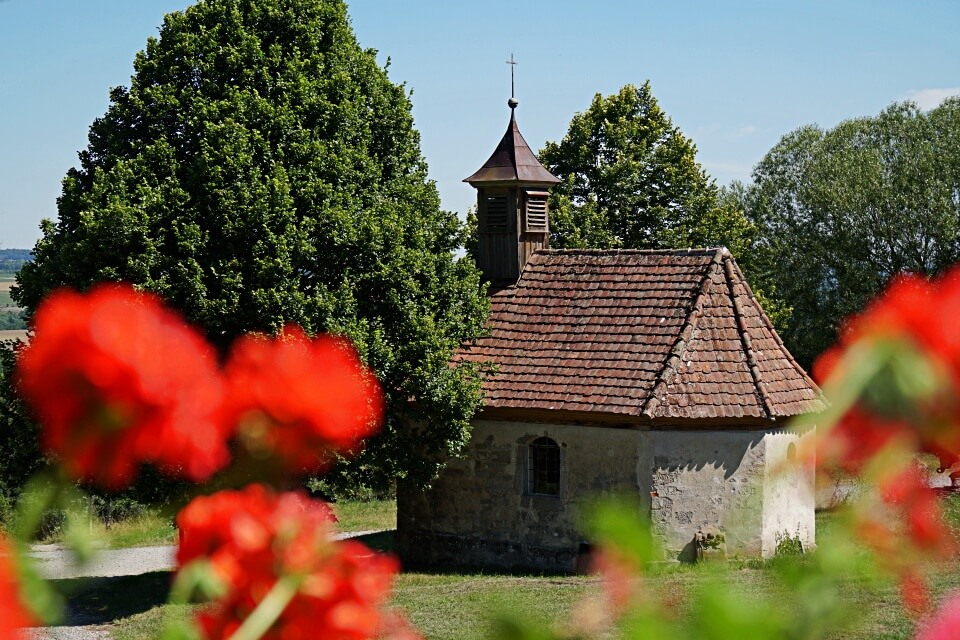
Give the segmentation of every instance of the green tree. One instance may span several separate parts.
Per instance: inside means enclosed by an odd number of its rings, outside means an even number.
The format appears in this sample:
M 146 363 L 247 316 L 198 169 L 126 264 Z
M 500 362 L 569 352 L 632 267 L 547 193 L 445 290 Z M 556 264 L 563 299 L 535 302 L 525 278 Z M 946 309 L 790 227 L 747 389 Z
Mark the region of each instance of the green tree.
M 43 463 L 39 447 L 37 426 L 30 418 L 21 400 L 15 392 L 13 374 L 16 351 L 23 345 L 19 341 L 0 341 L 0 450 L 3 454 L 0 458 L 0 526 L 4 525 L 11 514 L 11 506 L 32 473 L 41 467 Z
M 574 115 L 567 134 L 560 143 L 548 142 L 539 155 L 541 162 L 563 182 L 554 187 L 551 198 L 551 246 L 555 248 L 622 248 L 647 249 L 726 246 L 736 257 L 773 324 L 781 331 L 791 311 L 777 295 L 776 285 L 769 275 L 769 255 L 755 250 L 756 228 L 744 216 L 744 188 L 736 185 L 724 190 L 716 186 L 696 160 L 696 147 L 662 111 L 647 82 L 639 88 L 629 84 L 610 97 L 596 94 L 588 110 Z
M 776 262 L 770 273 L 779 292 L 793 310 L 784 341 L 805 366 L 833 342 L 842 319 L 858 311 L 898 273 L 909 272 L 932 275 L 940 273 L 960 257 L 960 99 L 953 98 L 925 114 L 912 103 L 895 103 L 877 116 L 848 120 L 829 130 L 809 125 L 785 135 L 754 169 L 753 182 L 742 196 L 749 219 L 758 226 L 757 247 Z
M 751 241 L 752 228 L 733 201 L 721 198 L 719 190 L 696 161 L 696 147 L 662 111 L 647 82 L 640 87 L 627 85 L 616 94 L 604 97 L 598 93 L 587 110 L 574 115 L 566 135 L 560 143 L 548 142 L 538 156 L 544 166 L 563 181 L 553 189 L 551 200 L 551 246 L 558 248 L 662 248 L 725 245 L 739 258 L 745 255 Z
M 349 466 L 354 481 L 381 486 L 400 476 L 423 482 L 438 470 L 437 456 L 458 449 L 468 436 L 469 420 L 479 403 L 479 379 L 472 369 L 447 367 L 456 346 L 482 331 L 487 306 L 473 262 L 454 257 L 465 232 L 454 214 L 440 210 L 438 193 L 427 173 L 405 88 L 391 83 L 375 52 L 358 47 L 342 0 L 202 0 L 184 11 L 167 14 L 159 33 L 136 58 L 131 86 L 112 89 L 108 111 L 91 126 L 88 145 L 63 182 L 57 221 L 44 221 L 33 259 L 20 271 L 15 298 L 32 313 L 48 291 L 63 284 L 83 289 L 100 280 L 126 280 L 159 294 L 186 314 L 222 350 L 243 331 L 274 331 L 293 321 L 311 332 L 334 332 L 351 338 L 390 396 L 386 429 Z

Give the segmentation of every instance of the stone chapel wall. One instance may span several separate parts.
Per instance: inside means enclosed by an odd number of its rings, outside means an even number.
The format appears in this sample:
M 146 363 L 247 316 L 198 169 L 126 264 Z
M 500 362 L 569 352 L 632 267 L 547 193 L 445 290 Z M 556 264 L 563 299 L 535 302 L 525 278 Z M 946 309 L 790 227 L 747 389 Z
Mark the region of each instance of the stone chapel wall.
M 451 461 L 429 491 L 398 491 L 398 551 L 406 566 L 476 566 L 568 572 L 574 571 L 584 540 L 579 527 L 583 507 L 596 495 L 618 493 L 649 496 L 651 455 L 640 432 L 628 429 L 491 421 L 475 421 L 472 438 L 463 458 Z M 559 443 L 561 454 L 560 496 L 530 495 L 526 488 L 527 444 L 543 435 Z
M 812 471 L 787 462 L 791 444 L 795 453 L 800 443 L 799 436 L 785 431 L 751 430 L 747 431 L 693 430 L 674 430 L 649 432 L 653 441 L 653 470 L 651 520 L 654 532 L 669 559 L 694 554 L 693 539 L 699 529 L 718 528 L 725 534 L 727 555 L 759 556 L 768 557 L 774 554 L 778 540 L 784 535 L 799 536 L 807 548 L 814 543 L 814 481 Z
M 650 431 L 653 442 L 653 475 L 651 519 L 654 533 L 669 559 L 693 554 L 693 539 L 698 530 L 716 526 L 724 532 L 728 553 L 758 556 L 762 551 L 762 528 L 763 486 L 765 471 L 765 431 L 684 430 Z
M 785 537 L 799 538 L 805 549 L 811 549 L 815 544 L 815 473 L 812 464 L 805 464 L 801 458 L 812 448 L 815 433 L 812 428 L 801 436 L 787 431 L 767 434 L 766 479 L 764 487 L 763 538 L 763 557 L 774 555 L 778 542 Z
M 642 430 L 477 420 L 465 456 L 450 462 L 429 491 L 398 491 L 397 549 L 406 566 L 472 566 L 564 572 L 574 571 L 585 542 L 580 526 L 583 509 L 598 495 L 624 493 L 638 496 L 650 516 L 653 530 L 668 559 L 688 559 L 695 554 L 693 539 L 699 529 L 718 528 L 725 534 L 727 555 L 771 556 L 781 535 L 799 535 L 807 548 L 814 542 L 814 485 L 811 471 L 788 465 L 792 445 L 799 447 L 800 437 L 780 430 Z M 527 444 L 546 435 L 560 446 L 560 496 L 530 495 L 527 485 Z

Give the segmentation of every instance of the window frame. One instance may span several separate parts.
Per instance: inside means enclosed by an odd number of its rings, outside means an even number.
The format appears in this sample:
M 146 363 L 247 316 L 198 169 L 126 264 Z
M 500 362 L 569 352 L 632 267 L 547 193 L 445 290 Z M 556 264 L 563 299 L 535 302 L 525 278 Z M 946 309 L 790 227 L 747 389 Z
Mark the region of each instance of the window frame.
M 541 436 L 526 444 L 526 495 L 554 497 L 559 497 L 561 492 L 561 447 L 558 442 L 547 436 Z

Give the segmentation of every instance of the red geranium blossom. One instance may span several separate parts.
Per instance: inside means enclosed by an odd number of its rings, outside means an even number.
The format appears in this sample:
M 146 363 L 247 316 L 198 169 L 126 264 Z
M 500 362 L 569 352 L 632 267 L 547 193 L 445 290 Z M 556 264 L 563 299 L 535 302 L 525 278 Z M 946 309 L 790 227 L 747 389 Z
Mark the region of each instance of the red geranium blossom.
M 960 630 L 960 593 L 954 593 L 942 603 L 940 608 L 932 618 L 919 629 L 916 640 L 955 640 Z
M 11 557 L 11 550 L 3 537 L 0 535 L 0 638 L 5 639 L 18 637 L 18 629 L 39 624 L 37 620 L 24 608 L 20 596 L 16 575 Z
M 960 316 L 960 269 L 955 269 L 939 279 L 929 280 L 919 275 L 901 275 L 894 279 L 888 288 L 861 313 L 846 322 L 837 345 L 823 354 L 814 365 L 814 376 L 822 382 L 828 379 L 841 386 L 858 372 L 848 370 L 864 365 L 858 357 L 848 357 L 855 348 L 858 354 L 897 353 L 877 374 L 872 392 L 866 394 L 822 437 L 818 451 L 820 461 L 826 465 L 836 464 L 857 474 L 870 459 L 893 442 L 911 450 L 936 454 L 945 468 L 960 459 L 960 335 L 955 320 Z M 903 380 L 922 381 L 911 391 L 904 391 Z
M 227 593 L 214 607 L 198 613 L 198 621 L 208 639 L 229 638 L 282 578 L 292 578 L 297 586 L 297 592 L 264 638 L 290 640 L 314 638 L 349 639 L 369 638 L 378 633 L 385 618 L 382 609 L 398 566 L 392 557 L 374 553 L 358 542 L 333 542 L 330 537 L 332 515 L 325 503 L 309 499 L 299 493 L 276 494 L 260 485 L 252 485 L 241 491 L 227 491 L 196 499 L 179 513 L 177 520 L 182 536 L 177 562 L 182 566 L 196 559 L 207 558 L 227 588 Z
M 332 451 L 350 451 L 364 438 L 377 430 L 383 413 L 383 397 L 375 377 L 363 366 L 352 347 L 342 339 L 324 335 L 310 340 L 299 327 L 291 326 L 275 339 L 254 335 L 243 336 L 234 344 L 225 369 L 228 385 L 227 420 L 237 426 L 240 441 L 255 458 L 274 458 L 285 468 L 294 472 L 318 470 Z
M 52 293 L 40 306 L 35 317 L 35 334 L 17 362 L 19 388 L 40 418 L 44 448 L 56 455 L 69 474 L 115 490 L 131 481 L 140 463 L 152 463 L 165 472 L 198 481 L 206 479 L 229 460 L 224 427 L 218 419 L 223 387 L 218 371 L 215 352 L 200 335 L 152 294 L 137 292 L 128 285 L 102 284 L 83 295 L 66 289 Z

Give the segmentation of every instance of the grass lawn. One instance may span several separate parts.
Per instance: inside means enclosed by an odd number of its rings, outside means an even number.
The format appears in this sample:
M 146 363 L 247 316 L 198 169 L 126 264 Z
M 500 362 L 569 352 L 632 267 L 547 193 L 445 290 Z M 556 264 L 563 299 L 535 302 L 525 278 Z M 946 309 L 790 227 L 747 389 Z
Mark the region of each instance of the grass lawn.
M 600 585 L 595 577 L 523 576 L 406 573 L 397 577 L 393 603 L 403 609 L 417 628 L 430 640 L 469 640 L 494 637 L 491 630 L 496 614 L 505 612 L 543 626 L 564 625 L 573 606 L 585 597 L 598 594 Z M 729 568 L 718 575 L 713 571 L 699 567 L 666 567 L 650 575 L 652 587 L 674 603 L 677 614 L 682 616 L 689 608 L 689 595 L 709 580 L 719 580 L 724 587 L 748 600 L 760 598 L 772 599 L 788 609 L 797 597 L 778 585 L 770 570 L 762 567 Z M 832 636 L 838 640 L 854 640 L 910 638 L 914 635 L 914 624 L 902 608 L 896 586 L 888 585 L 867 589 L 859 582 L 851 581 L 840 585 L 837 595 L 850 611 L 864 613 L 857 624 Z M 118 621 L 113 636 L 119 640 L 145 640 L 155 637 L 157 628 L 164 616 L 189 616 L 190 608 L 163 606 Z M 933 575 L 934 591 L 938 594 L 960 587 L 960 566 L 954 565 Z
M 338 519 L 337 529 L 344 532 L 358 531 L 391 530 L 396 528 L 396 500 L 372 500 L 365 502 L 356 502 L 342 501 L 331 505 Z
M 109 529 L 99 522 L 93 524 L 93 533 L 108 548 L 114 549 L 156 545 L 177 544 L 177 531 L 170 517 L 164 516 L 155 511 L 148 511 L 140 515 L 113 523 Z M 339 531 L 348 532 L 390 530 L 396 529 L 396 503 L 392 500 L 362 502 L 343 502 L 331 505 L 339 520 L 337 527 Z M 58 531 L 43 539 L 44 543 L 62 543 L 63 531 Z M 370 544 L 376 548 L 389 548 L 392 539 L 388 537 L 383 540 L 371 540 Z
M 107 541 L 107 547 L 114 549 L 147 546 L 173 544 L 177 542 L 177 531 L 170 518 L 164 517 L 154 513 L 147 513 L 142 515 L 115 523 L 108 530 L 101 524 L 97 535 Z
M 395 584 L 393 603 L 404 610 L 413 623 L 430 639 L 466 640 L 492 637 L 492 623 L 498 613 L 506 612 L 543 626 L 566 624 L 573 607 L 585 598 L 600 594 L 600 581 L 594 576 L 532 576 L 438 573 L 405 573 L 398 576 Z M 766 599 L 788 610 L 802 597 L 781 585 L 770 565 L 757 561 L 688 565 L 664 565 L 651 569 L 646 583 L 680 616 L 688 615 L 692 606 L 692 595 L 709 582 L 718 582 L 725 592 L 749 602 Z M 870 584 L 851 578 L 837 585 L 836 596 L 857 619 L 857 623 L 831 636 L 839 640 L 911 638 L 915 631 L 913 622 L 902 606 L 897 586 L 892 583 Z M 116 621 L 113 637 L 119 640 L 144 640 L 155 637 L 164 616 L 187 617 L 190 613 L 190 607 L 157 606 Z M 395 520 L 395 506 L 381 503 L 346 504 L 336 506 L 345 530 L 366 530 L 392 527 Z M 960 588 L 960 562 L 951 562 L 932 567 L 929 575 L 934 598 Z M 392 532 L 365 536 L 364 541 L 374 548 L 389 550 L 392 545 Z M 960 522 L 960 495 L 945 500 L 948 518 L 955 527 Z M 831 514 L 818 514 L 818 531 L 823 532 L 835 525 Z M 157 603 L 164 601 L 162 581 L 153 580 L 159 592 L 144 597 Z
M 148 511 L 140 515 L 112 523 L 109 529 L 101 522 L 95 521 L 92 525 L 92 534 L 108 548 L 113 549 L 147 546 L 175 544 L 177 540 L 177 532 L 171 519 L 156 512 Z M 47 543 L 62 543 L 64 533 L 61 529 L 43 538 L 40 542 Z

